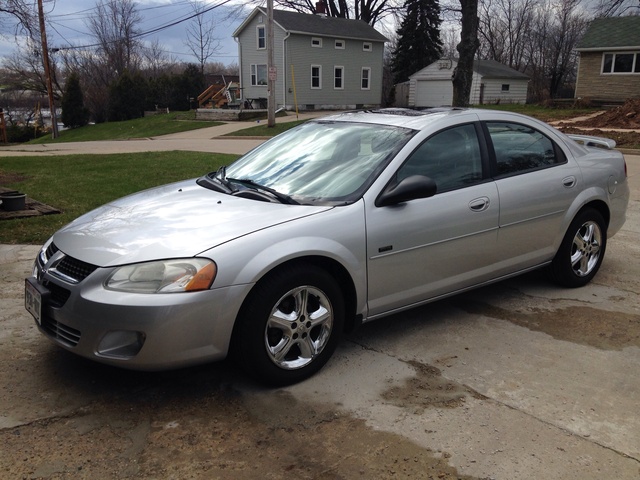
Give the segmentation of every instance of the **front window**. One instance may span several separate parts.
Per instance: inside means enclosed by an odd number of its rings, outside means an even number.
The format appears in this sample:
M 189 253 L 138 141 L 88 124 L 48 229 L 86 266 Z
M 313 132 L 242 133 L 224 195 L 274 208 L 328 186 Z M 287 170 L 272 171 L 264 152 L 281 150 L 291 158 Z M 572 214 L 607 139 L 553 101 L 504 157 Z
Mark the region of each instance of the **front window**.
M 371 69 L 367 67 L 363 67 L 365 68 L 362 68 L 361 83 L 361 89 L 364 90 L 369 90 L 370 88 L 370 83 Z
M 318 48 L 322 48 L 322 38 L 318 37 L 312 37 L 311 42 L 312 47 Z
M 640 53 L 605 53 L 603 56 L 602 71 L 603 74 L 619 74 L 640 73 Z
M 397 173 L 397 181 L 415 175 L 427 176 L 436 182 L 438 193 L 471 185 L 481 181 L 483 177 L 481 152 L 478 139 L 474 125 L 468 124 L 439 132 L 431 137 L 414 151 Z
M 287 195 L 304 204 L 335 204 L 340 205 L 357 200 L 380 172 L 415 132 L 409 129 L 372 124 L 318 121 L 305 123 L 274 138 L 239 159 L 226 169 L 226 178 L 249 180 Z
M 267 64 L 251 64 L 251 86 L 267 86 Z
M 311 68 L 311 88 L 314 89 L 320 89 L 322 88 L 321 79 L 321 66 L 317 65 L 312 65 Z

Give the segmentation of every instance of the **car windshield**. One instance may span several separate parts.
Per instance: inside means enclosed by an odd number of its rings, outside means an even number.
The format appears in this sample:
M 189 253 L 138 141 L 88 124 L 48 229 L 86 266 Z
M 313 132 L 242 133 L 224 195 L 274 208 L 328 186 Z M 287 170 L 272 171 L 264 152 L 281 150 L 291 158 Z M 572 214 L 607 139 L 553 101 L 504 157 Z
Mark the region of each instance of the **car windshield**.
M 242 157 L 226 169 L 226 178 L 230 183 L 234 181 L 263 186 L 295 199 L 296 203 L 311 204 L 344 204 L 358 199 L 379 173 L 415 132 L 409 129 L 374 124 L 318 121 L 305 123 L 278 136 Z

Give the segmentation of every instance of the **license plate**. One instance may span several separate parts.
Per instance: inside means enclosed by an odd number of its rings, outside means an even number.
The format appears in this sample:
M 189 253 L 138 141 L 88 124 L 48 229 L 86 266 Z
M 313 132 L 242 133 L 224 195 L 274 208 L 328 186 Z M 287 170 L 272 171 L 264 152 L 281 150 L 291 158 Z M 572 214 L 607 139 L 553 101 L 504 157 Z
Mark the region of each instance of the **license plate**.
M 27 311 L 31 314 L 39 325 L 41 324 L 42 297 L 39 291 L 27 280 L 25 282 L 25 307 Z

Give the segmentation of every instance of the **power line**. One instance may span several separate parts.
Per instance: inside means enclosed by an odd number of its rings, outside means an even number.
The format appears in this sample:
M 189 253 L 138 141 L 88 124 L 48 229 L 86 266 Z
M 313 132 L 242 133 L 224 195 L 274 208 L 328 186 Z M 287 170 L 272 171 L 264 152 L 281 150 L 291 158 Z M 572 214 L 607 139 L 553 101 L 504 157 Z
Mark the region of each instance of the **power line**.
M 225 0 L 218 4 L 215 4 L 200 11 L 192 14 L 180 19 L 168 23 L 131 36 L 132 39 L 142 38 L 153 34 L 180 24 L 232 2 L 234 0 Z M 101 42 L 92 44 L 73 46 L 74 45 L 59 47 L 59 50 L 67 50 L 84 49 L 98 47 L 103 45 Z M 118 39 L 113 41 L 107 43 L 117 43 Z M 149 7 L 150 9 L 155 7 Z

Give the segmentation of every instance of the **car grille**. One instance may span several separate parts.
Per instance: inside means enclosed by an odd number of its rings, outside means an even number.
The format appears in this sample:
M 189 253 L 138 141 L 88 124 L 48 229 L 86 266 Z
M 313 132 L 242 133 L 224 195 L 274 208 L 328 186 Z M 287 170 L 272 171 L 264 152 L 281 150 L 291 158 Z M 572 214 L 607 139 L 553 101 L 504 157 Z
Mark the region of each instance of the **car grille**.
M 80 331 L 57 321 L 45 315 L 42 319 L 41 327 L 49 336 L 69 346 L 74 347 L 78 344 L 82 333 Z
M 78 283 L 82 281 L 97 269 L 97 266 L 87 263 L 69 256 L 65 255 L 50 271 L 52 275 L 56 275 L 63 280 L 73 283 Z M 43 253 L 38 258 L 40 266 L 43 268 L 52 256 L 56 254 L 59 250 L 55 244 L 51 243 Z
M 68 277 L 80 282 L 98 268 L 96 266 L 86 263 L 68 256 L 67 256 L 57 265 L 56 270 Z

